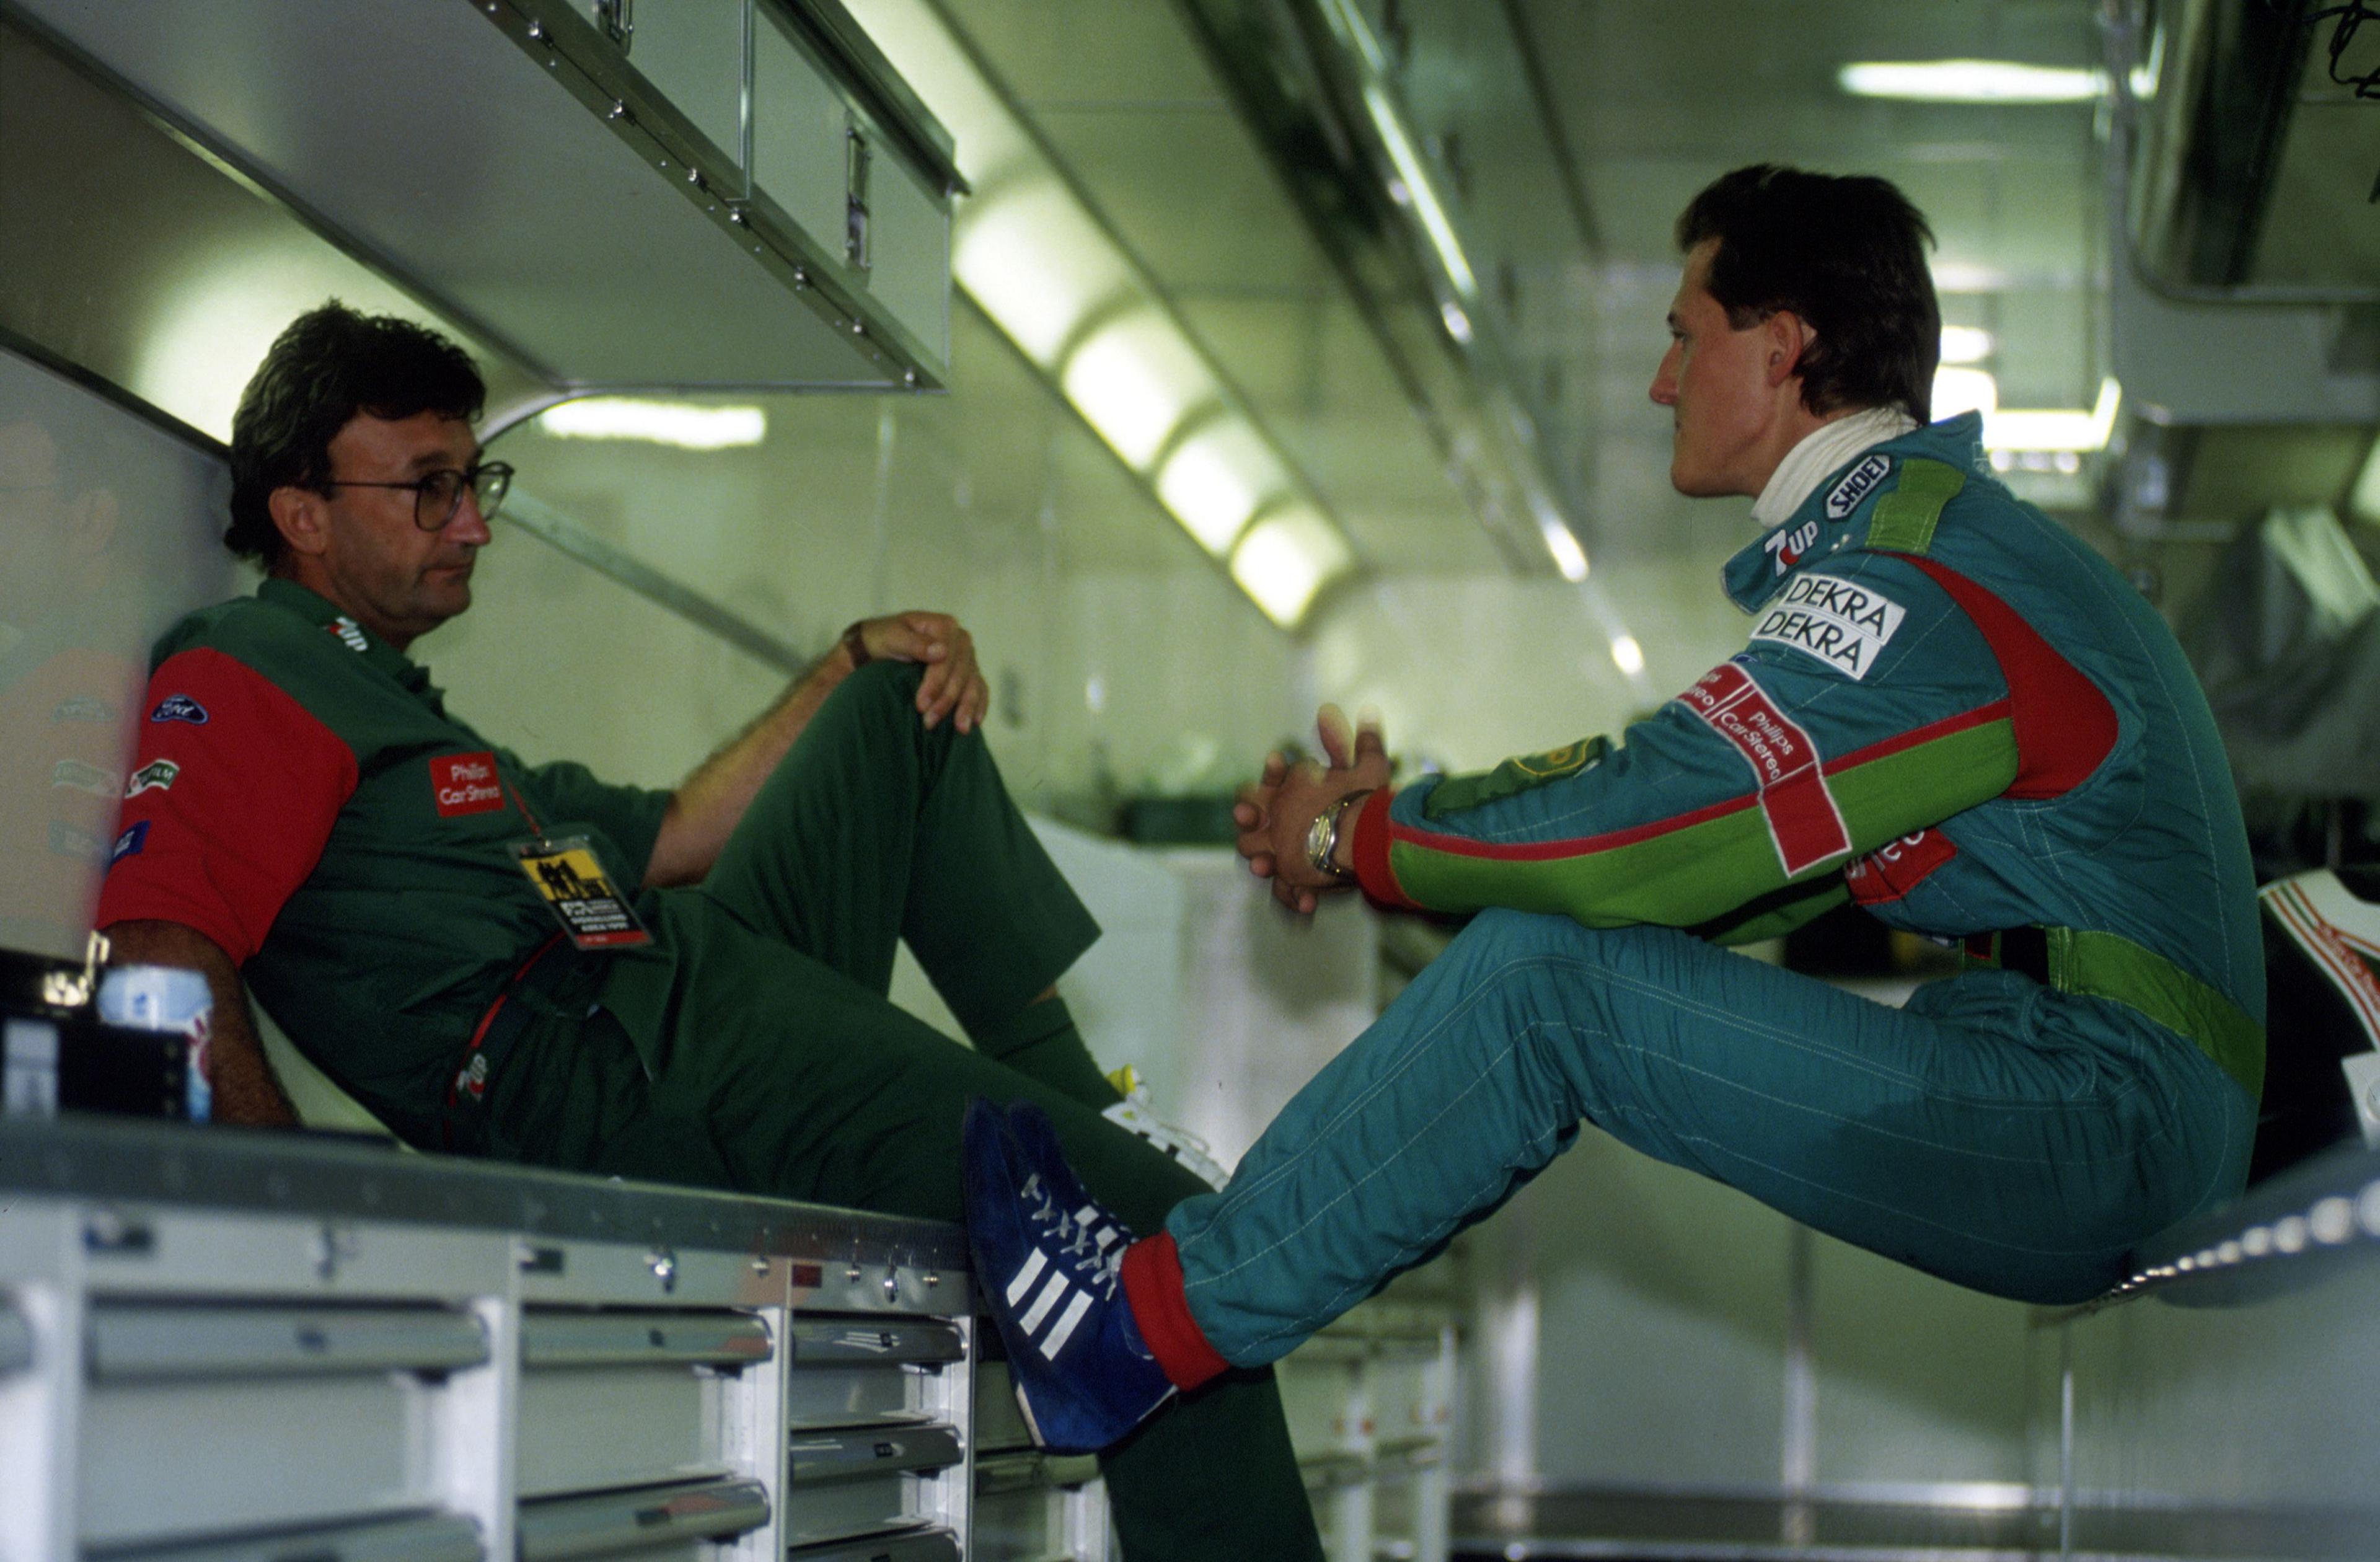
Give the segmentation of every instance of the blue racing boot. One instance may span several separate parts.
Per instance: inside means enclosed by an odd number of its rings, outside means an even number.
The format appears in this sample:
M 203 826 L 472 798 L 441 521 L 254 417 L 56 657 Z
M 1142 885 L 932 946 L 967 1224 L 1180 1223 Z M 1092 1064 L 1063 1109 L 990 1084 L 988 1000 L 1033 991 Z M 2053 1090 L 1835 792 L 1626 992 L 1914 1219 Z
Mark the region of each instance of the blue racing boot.
M 1006 1347 L 1021 1408 L 1038 1444 L 1055 1453 L 1096 1453 L 1122 1438 L 1174 1391 L 1136 1332 L 1118 1273 L 1130 1233 L 1087 1196 L 1068 1200 L 1052 1179 L 1037 1174 L 995 1107 L 979 1099 L 970 1103 L 965 1124 L 962 1178 L 978 1292 Z M 1118 1234 L 1105 1244 L 1073 1214 L 1087 1203 Z M 1056 1158 L 1070 1193 L 1082 1187 Z
M 1016 1164 L 1026 1175 L 1025 1192 L 1031 1202 L 1037 1226 L 1057 1221 L 1070 1222 L 1071 1229 L 1058 1232 L 1071 1258 L 1117 1258 L 1136 1236 L 1123 1221 L 1091 1195 L 1066 1160 L 1054 1126 L 1045 1111 L 1030 1101 L 1013 1102 L 1004 1116 Z M 1053 1207 L 1038 1199 L 1037 1188 L 1046 1188 L 1055 1200 Z

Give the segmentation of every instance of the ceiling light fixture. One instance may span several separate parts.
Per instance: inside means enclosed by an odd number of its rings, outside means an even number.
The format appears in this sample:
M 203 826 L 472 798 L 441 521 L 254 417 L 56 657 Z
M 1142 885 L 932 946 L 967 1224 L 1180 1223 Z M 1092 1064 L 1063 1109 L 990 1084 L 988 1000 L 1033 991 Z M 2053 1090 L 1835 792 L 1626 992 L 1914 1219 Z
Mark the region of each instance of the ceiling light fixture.
M 1945 325 L 1940 332 L 1940 362 L 1950 365 L 1971 365 L 1989 360 L 1996 349 L 1996 342 L 1992 333 L 1982 328 L 1959 325 Z
M 1218 386 L 1196 353 L 1163 316 L 1148 312 L 1127 316 L 1096 331 L 1071 352 L 1060 372 L 1060 384 L 1068 400 L 1135 471 L 1144 473 L 1188 410 L 1220 394 Z
M 2103 378 L 2094 407 L 2090 410 L 1999 409 L 1985 413 L 1983 442 L 1988 450 L 2090 453 L 2105 449 L 2110 440 L 2121 404 L 2121 388 L 2116 378 Z
M 1539 528 L 1548 551 L 1564 580 L 1575 583 L 1584 581 L 1589 574 L 1589 561 L 1581 544 L 1567 525 L 1556 515 L 1540 514 Z
M 1645 657 L 1640 644 L 1632 635 L 1622 634 L 1611 639 L 1610 650 L 1612 661 L 1621 673 L 1633 678 L 1644 672 Z
M 1966 412 L 1978 411 L 1989 416 L 1998 406 L 1996 376 L 1984 370 L 1946 365 L 1937 369 L 1932 388 L 1931 417 L 1937 421 Z
M 1230 567 L 1232 577 L 1264 612 L 1285 629 L 1300 622 L 1320 591 L 1350 565 L 1346 548 L 1336 529 L 1317 513 L 1301 506 L 1261 519 L 1249 529 L 1232 553 Z
M 546 434 L 565 438 L 642 441 L 702 451 L 758 445 L 766 438 L 766 415 L 756 406 L 707 406 L 630 397 L 598 397 L 559 403 L 542 412 L 538 424 Z
M 1961 58 L 1921 61 L 1856 62 L 1842 65 L 1838 73 L 1839 87 L 1847 94 L 1864 97 L 1946 104 L 2028 105 L 2094 102 L 2107 93 L 2108 79 L 2104 71 L 2091 68 L 2047 67 L 2004 60 Z
M 1159 497 L 1209 554 L 1220 557 L 1227 553 L 1266 494 L 1282 486 L 1269 453 L 1244 424 L 1227 424 L 1194 434 L 1174 450 L 1157 475 Z
M 953 272 L 960 287 L 1210 556 L 1230 556 L 1232 576 L 1274 622 L 1293 629 L 1325 585 L 1354 567 L 1353 550 L 1319 499 L 1184 323 L 1170 300 L 1090 204 L 956 34 L 937 0 L 850 0 L 854 17 L 954 134 L 961 168 L 977 193 L 954 210 Z M 1279 513 L 1281 530 L 1269 519 L 1241 537 L 1252 516 L 1268 507 Z
M 1052 179 L 1011 183 L 965 205 L 965 216 L 955 235 L 953 262 L 955 278 L 1036 365 L 1050 370 L 1079 323 L 1098 304 L 1130 291 L 1131 274 L 1067 190 Z

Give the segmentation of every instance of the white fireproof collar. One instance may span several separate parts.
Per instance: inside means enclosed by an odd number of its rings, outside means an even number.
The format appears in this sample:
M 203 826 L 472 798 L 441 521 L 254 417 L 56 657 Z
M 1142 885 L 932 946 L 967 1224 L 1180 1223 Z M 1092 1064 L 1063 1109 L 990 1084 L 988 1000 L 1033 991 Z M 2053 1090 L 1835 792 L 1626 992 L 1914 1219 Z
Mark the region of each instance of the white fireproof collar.
M 1868 448 L 1908 433 L 1919 425 L 1897 406 L 1867 409 L 1836 419 L 1805 436 L 1783 458 L 1755 501 L 1752 516 L 1766 530 L 1783 523 L 1798 510 L 1821 480 Z

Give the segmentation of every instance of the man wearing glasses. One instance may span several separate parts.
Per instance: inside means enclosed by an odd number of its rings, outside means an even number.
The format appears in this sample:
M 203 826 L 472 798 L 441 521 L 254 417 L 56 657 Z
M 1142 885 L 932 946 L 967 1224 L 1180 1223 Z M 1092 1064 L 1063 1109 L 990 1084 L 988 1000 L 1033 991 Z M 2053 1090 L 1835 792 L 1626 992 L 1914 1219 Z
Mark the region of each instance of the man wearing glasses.
M 329 305 L 292 323 L 249 384 L 233 424 L 230 549 L 266 567 L 259 592 L 189 615 L 159 642 L 100 918 L 122 958 L 200 969 L 215 989 L 212 1078 L 217 1112 L 237 1123 L 292 1121 L 250 1025 L 242 982 L 311 1059 L 409 1142 L 588 1172 L 682 1182 L 948 1220 L 959 1215 L 959 1128 L 969 1097 L 1031 1100 L 1046 1109 L 1098 1197 L 1148 1227 L 1201 1183 L 1160 1150 L 1101 1116 L 1117 1104 L 1052 986 L 1099 931 L 1017 813 L 977 730 L 987 701 L 967 633 L 947 616 L 917 612 L 859 622 L 765 714 L 669 792 L 607 785 L 570 762 L 531 766 L 452 715 L 407 646 L 470 606 L 472 569 L 512 473 L 478 449 L 482 382 L 458 347 L 413 324 Z M 1317 1557 L 1321 1553 L 1269 1374 L 1253 1373 L 1194 1397 L 1106 1462 L 1118 1528 L 1134 1557 Z M 905 939 L 976 1044 L 962 1048 L 886 1001 L 894 949 Z

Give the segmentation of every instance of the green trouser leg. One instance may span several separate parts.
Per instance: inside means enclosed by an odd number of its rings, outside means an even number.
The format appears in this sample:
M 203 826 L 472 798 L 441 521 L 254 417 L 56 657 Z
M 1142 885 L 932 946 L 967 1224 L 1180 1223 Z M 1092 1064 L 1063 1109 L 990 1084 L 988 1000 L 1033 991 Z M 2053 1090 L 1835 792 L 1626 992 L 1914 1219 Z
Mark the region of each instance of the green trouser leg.
M 1156 1231 L 1173 1205 L 1204 1187 L 1172 1161 L 1097 1115 L 1113 1097 L 1056 1003 L 1035 1001 L 1096 935 L 1096 927 L 1013 807 L 981 738 L 923 729 L 914 710 L 915 669 L 868 667 L 835 692 L 763 790 L 703 886 L 646 898 L 673 965 L 624 967 L 604 999 L 624 1015 L 662 1012 L 668 1034 L 646 1040 L 658 1074 L 649 1079 L 623 1027 L 605 1014 L 586 1024 L 536 1026 L 494 1084 L 490 1115 L 501 1151 L 552 1164 L 953 1221 L 960 1217 L 960 1129 L 968 1099 L 1033 1100 L 1050 1113 L 1084 1181 L 1137 1231 Z M 1319 1544 L 1269 1373 L 1237 1373 L 1165 1410 L 1102 1460 L 1118 1530 L 1133 1561 L 1320 1557 Z M 961 1047 L 885 1001 L 896 938 L 905 940 L 979 1050 Z M 655 969 L 669 974 L 665 1003 L 628 988 Z

